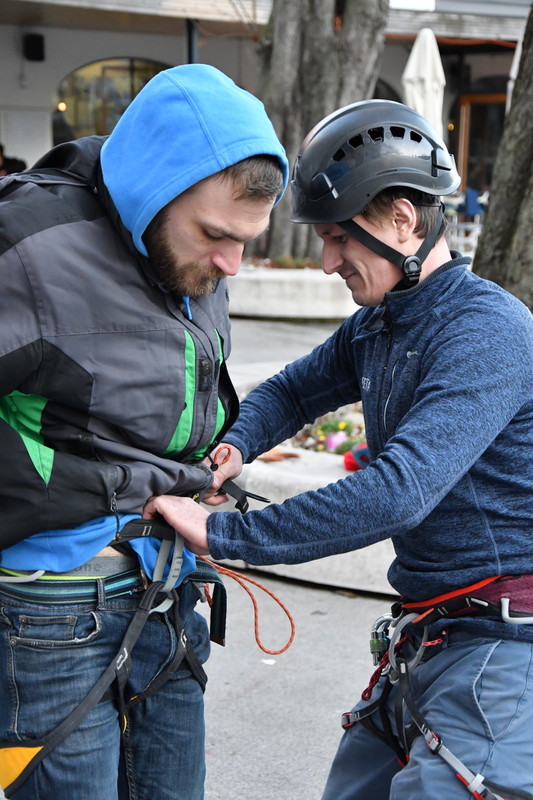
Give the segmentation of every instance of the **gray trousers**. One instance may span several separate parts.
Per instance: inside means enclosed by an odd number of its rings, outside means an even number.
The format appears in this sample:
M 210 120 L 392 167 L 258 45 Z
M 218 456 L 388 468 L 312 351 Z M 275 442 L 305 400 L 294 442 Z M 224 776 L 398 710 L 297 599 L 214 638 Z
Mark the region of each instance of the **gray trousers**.
M 416 704 L 430 726 L 442 739 L 447 748 L 475 774 L 479 773 L 495 784 L 533 794 L 533 644 L 520 641 L 472 637 L 472 633 L 451 628 L 440 645 L 428 647 L 428 658 L 412 670 L 411 681 Z M 454 800 L 467 800 L 472 796 L 443 759 L 429 750 L 422 736 L 417 736 L 413 743 L 408 764 L 403 768 L 392 749 L 376 735 L 359 723 L 345 730 L 331 769 L 322 800 Z M 395 707 L 400 689 L 395 683 L 384 706 L 392 728 L 396 732 Z M 374 689 L 370 703 L 378 697 L 386 679 L 381 679 Z M 379 713 L 374 712 L 372 720 L 382 730 Z M 354 709 L 359 709 L 369 703 L 361 702 Z M 411 720 L 406 712 L 407 724 Z

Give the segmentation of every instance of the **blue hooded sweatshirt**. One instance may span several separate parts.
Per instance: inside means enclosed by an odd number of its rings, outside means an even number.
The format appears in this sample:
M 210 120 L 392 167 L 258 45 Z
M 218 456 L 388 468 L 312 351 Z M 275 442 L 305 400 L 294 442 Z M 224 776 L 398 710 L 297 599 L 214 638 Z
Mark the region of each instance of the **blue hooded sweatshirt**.
M 146 257 L 147 252 L 141 236 L 159 210 L 196 183 L 248 157 L 263 154 L 278 157 L 283 173 L 285 190 L 288 178 L 288 161 L 261 101 L 235 84 L 230 78 L 215 68 L 204 64 L 193 64 L 171 68 L 156 75 L 144 88 L 125 111 L 101 151 L 101 163 L 104 181 L 125 226 L 132 235 L 135 246 Z

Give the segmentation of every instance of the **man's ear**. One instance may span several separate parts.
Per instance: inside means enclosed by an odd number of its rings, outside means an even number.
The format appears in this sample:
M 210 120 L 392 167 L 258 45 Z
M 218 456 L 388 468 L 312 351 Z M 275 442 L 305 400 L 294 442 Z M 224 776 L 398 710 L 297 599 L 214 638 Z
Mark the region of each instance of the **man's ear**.
M 399 243 L 404 243 L 413 235 L 417 222 L 417 217 L 416 210 L 412 203 L 407 198 L 397 198 L 393 203 L 391 208 L 392 212 L 392 223 L 398 237 Z

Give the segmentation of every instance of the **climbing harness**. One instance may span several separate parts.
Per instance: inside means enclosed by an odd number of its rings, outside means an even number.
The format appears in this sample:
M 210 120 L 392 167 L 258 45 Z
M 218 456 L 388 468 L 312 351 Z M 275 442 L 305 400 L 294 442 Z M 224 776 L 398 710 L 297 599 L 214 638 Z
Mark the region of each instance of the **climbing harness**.
M 203 668 L 185 634 L 179 612 L 179 597 L 174 587 L 181 568 L 183 541 L 180 535 L 164 523 L 136 519 L 126 525 L 120 532 L 120 541 L 126 541 L 139 536 L 155 536 L 163 541 L 154 571 L 154 581 L 146 588 L 145 592 L 113 660 L 86 696 L 57 727 L 43 737 L 23 742 L 11 742 L 5 741 L 0 743 L 0 778 L 5 795 L 8 799 L 26 780 L 35 767 L 61 743 L 82 721 L 98 703 L 114 698 L 117 705 L 122 733 L 126 732 L 129 709 L 159 689 L 184 662 L 204 691 L 207 678 Z M 177 643 L 175 655 L 171 661 L 144 692 L 134 697 L 126 699 L 125 694 L 132 663 L 132 652 L 151 613 L 168 611 L 174 605 L 174 623 Z M 167 578 L 162 580 L 164 566 L 172 550 Z M 215 571 L 209 580 L 220 580 Z
M 204 692 L 207 679 L 204 670 L 186 636 L 179 612 L 179 597 L 175 585 L 180 573 L 182 564 L 183 538 L 164 521 L 139 518 L 129 522 L 117 533 L 113 544 L 123 544 L 138 538 L 157 537 L 161 542 L 152 581 L 147 587 L 114 658 L 87 695 L 56 728 L 43 737 L 22 742 L 0 742 L 0 783 L 7 799 L 23 784 L 37 765 L 75 729 L 98 703 L 114 698 L 117 706 L 122 733 L 127 731 L 129 710 L 162 687 L 174 672 L 185 664 Z M 235 579 L 250 596 L 254 606 L 254 624 L 258 646 L 267 654 L 283 653 L 293 642 L 295 631 L 294 622 L 288 610 L 276 596 L 258 582 L 213 563 L 203 557 L 197 559 L 197 569 L 185 579 L 204 586 L 210 607 L 210 639 L 223 645 L 225 641 L 226 596 L 221 574 Z M 132 652 L 151 614 L 170 610 L 172 606 L 177 646 L 173 659 L 144 691 L 132 697 L 126 698 L 127 683 L 132 667 Z M 285 647 L 275 651 L 265 649 L 259 637 L 258 609 L 257 602 L 245 582 L 253 584 L 267 593 L 280 605 L 290 621 L 291 633 Z M 236 498 L 239 509 L 243 514 L 247 507 L 247 497 L 256 496 L 244 491 L 231 481 L 226 481 L 222 490 Z M 29 575 L 1 578 L 6 585 L 36 580 L 43 576 L 43 570 Z M 207 592 L 207 584 L 214 584 L 213 597 Z M 168 560 L 170 562 L 166 579 L 163 576 Z
M 408 764 L 411 744 L 417 735 L 422 735 L 431 753 L 440 756 L 450 767 L 475 800 L 533 800 L 532 794 L 493 783 L 480 774 L 474 774 L 445 744 L 442 739 L 429 725 L 417 706 L 411 687 L 410 674 L 422 660 L 429 647 L 442 643 L 444 632 L 432 641 L 428 641 L 429 625 L 435 622 L 467 615 L 499 617 L 509 624 L 533 624 L 533 575 L 491 577 L 457 591 L 453 591 L 422 602 L 397 601 L 392 605 L 391 612 L 378 618 L 371 628 L 370 651 L 376 668 L 362 696 L 363 701 L 370 701 L 374 688 L 382 676 L 387 678 L 380 696 L 360 709 L 342 714 L 342 728 L 347 729 L 359 722 L 390 746 L 394 751 L 402 768 Z M 402 702 L 396 704 L 396 736 L 384 707 L 393 685 L 398 683 Z M 409 638 L 407 627 L 422 632 L 415 638 L 419 643 L 412 659 L 408 661 L 401 657 L 402 646 Z M 406 706 L 413 724 L 404 728 L 402 704 Z M 382 727 L 378 727 L 371 718 L 378 711 Z M 510 610 L 511 600 L 515 610 Z

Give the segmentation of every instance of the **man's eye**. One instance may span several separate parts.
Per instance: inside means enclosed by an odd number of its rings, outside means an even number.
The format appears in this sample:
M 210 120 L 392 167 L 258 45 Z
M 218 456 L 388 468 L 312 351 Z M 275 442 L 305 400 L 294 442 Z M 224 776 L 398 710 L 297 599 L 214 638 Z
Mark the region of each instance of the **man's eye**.
M 219 235 L 214 235 L 207 231 L 204 231 L 204 233 L 205 237 L 211 241 L 217 241 L 222 240 L 223 237 Z

